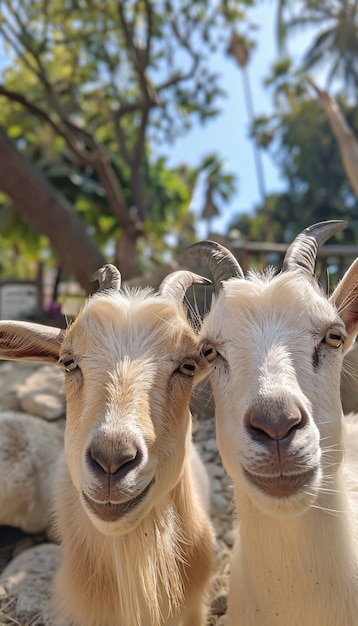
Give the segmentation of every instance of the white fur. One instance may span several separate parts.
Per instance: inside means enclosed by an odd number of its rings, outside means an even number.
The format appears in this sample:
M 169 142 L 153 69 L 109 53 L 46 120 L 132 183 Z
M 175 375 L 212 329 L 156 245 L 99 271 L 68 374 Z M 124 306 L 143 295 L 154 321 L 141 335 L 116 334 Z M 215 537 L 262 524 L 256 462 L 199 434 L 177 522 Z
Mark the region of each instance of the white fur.
M 352 265 L 328 302 L 314 280 L 303 272 L 292 270 L 276 276 L 270 270 L 262 276 L 252 273 L 245 279 L 231 279 L 226 282 L 202 327 L 201 338 L 204 344 L 214 344 L 219 355 L 212 363 L 212 382 L 216 408 L 218 446 L 227 471 L 234 481 L 238 528 L 232 563 L 226 626 L 355 626 L 358 622 L 358 427 L 353 418 L 344 423 L 340 400 L 340 378 L 343 356 L 352 343 L 357 332 L 358 290 L 358 262 Z M 269 420 L 272 427 L 280 429 L 287 416 L 295 415 L 297 410 L 301 422 L 288 432 L 289 444 L 280 438 L 267 441 L 260 428 L 252 428 L 252 415 Z M 333 348 L 324 341 L 326 331 L 332 327 L 344 337 L 344 348 Z
M 63 434 L 57 426 L 44 421 L 37 417 L 24 413 L 12 411 L 0 412 L 0 524 L 15 526 L 26 532 L 31 533 L 46 531 L 51 534 L 54 481 L 57 461 L 63 447 Z
M 59 470 L 56 491 L 56 508 L 59 532 L 63 549 L 62 564 L 56 580 L 56 602 L 60 621 L 66 620 L 80 626 L 204 626 L 207 587 L 212 573 L 214 535 L 205 507 L 207 483 L 196 484 L 195 480 L 204 470 L 192 448 L 189 403 L 193 382 L 207 374 L 206 364 L 200 353 L 196 335 L 187 322 L 183 308 L 169 297 L 156 296 L 147 291 L 122 293 L 111 291 L 90 298 L 74 323 L 65 333 L 22 323 L 0 322 L 0 357 L 42 360 L 58 364 L 66 370 L 67 419 L 65 435 L 65 456 Z M 119 478 L 115 473 L 107 478 L 93 469 L 93 449 L 108 456 L 132 450 L 131 446 L 139 449 L 133 461 L 134 467 Z M 146 495 L 126 512 L 105 517 L 147 490 Z M 89 499 L 101 511 L 96 513 L 88 503 Z M 193 376 L 188 376 L 184 364 L 193 369 Z

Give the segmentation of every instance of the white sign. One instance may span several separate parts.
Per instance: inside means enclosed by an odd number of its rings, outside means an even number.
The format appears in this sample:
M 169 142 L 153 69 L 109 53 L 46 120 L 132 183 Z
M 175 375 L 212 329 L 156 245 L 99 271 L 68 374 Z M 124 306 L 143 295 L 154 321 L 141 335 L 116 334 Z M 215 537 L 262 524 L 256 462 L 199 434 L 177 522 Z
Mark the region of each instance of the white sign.
M 14 283 L 10 284 L 4 284 L 0 285 L 0 319 L 19 319 L 32 313 L 37 309 L 37 287 L 35 284 L 27 283 Z

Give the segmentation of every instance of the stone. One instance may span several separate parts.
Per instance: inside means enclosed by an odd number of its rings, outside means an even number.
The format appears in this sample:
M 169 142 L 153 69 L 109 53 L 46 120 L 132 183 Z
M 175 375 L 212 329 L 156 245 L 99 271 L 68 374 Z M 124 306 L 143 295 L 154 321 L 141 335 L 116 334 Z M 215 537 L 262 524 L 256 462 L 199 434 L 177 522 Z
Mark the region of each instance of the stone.
M 206 451 L 211 452 L 217 451 L 217 443 L 215 438 L 210 438 L 205 442 L 204 447 Z
M 228 511 L 229 504 L 227 499 L 223 496 L 222 495 L 215 492 L 214 491 L 211 495 L 211 507 L 214 513 L 224 513 Z
M 60 547 L 54 544 L 40 544 L 23 552 L 12 560 L 5 568 L 0 576 L 0 610 L 6 611 L 5 607 L 9 602 L 9 597 L 14 597 L 11 605 L 12 615 L 21 624 L 26 624 L 40 616 L 42 626 L 55 626 L 54 613 L 51 605 L 53 596 L 52 591 L 53 580 L 60 563 Z
M 223 488 L 222 483 L 218 478 L 214 477 L 212 477 L 210 481 L 212 491 L 219 493 L 222 493 Z
M 17 390 L 18 400 L 21 407 L 25 412 L 35 415 L 47 420 L 56 420 L 65 415 L 66 409 L 64 386 L 64 375 L 62 371 L 53 366 L 45 365 L 38 369 L 25 380 L 23 384 L 19 385 Z
M 217 462 L 211 462 L 206 464 L 206 468 L 208 472 L 210 477 L 217 477 L 222 478 L 220 477 L 226 476 L 225 470 L 224 469 L 220 463 L 216 461 Z
M 233 547 L 236 538 L 237 532 L 237 530 L 233 528 L 232 528 L 225 533 L 224 534 L 223 539 L 227 546 L 232 547 Z

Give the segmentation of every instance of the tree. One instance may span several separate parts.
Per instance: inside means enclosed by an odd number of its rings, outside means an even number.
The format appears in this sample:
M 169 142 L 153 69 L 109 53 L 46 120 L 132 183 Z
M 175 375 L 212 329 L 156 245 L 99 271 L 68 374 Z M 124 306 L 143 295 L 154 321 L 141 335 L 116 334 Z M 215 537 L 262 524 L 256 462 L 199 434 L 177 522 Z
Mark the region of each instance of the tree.
M 358 201 L 346 175 L 334 137 L 324 111 L 319 103 L 308 91 L 300 81 L 296 85 L 292 82 L 288 83 L 283 80 L 284 72 L 281 64 L 277 70 L 279 77 L 275 102 L 278 108 L 274 116 L 257 118 L 253 130 L 256 140 L 269 151 L 279 168 L 282 178 L 286 183 L 286 190 L 281 193 L 271 194 L 267 200 L 267 205 L 272 217 L 275 241 L 289 241 L 309 224 L 328 219 L 349 219 L 351 228 L 340 234 L 341 241 L 352 243 L 358 240 Z M 243 235 L 259 240 L 263 240 L 263 209 L 259 205 L 252 216 L 245 214 L 237 219 L 232 225 L 240 229 Z M 340 105 L 352 127 L 357 127 L 357 110 L 341 99 Z
M 271 216 L 274 240 L 289 242 L 301 230 L 311 223 L 327 219 L 341 218 L 350 220 L 350 229 L 339 235 L 340 241 L 358 241 L 358 144 L 355 131 L 358 126 L 356 103 L 358 71 L 357 57 L 358 45 L 358 2 L 349 0 L 336 0 L 328 2 L 324 0 L 309 0 L 292 3 L 287 0 L 280 0 L 278 15 L 278 37 L 282 52 L 289 35 L 305 26 L 319 25 L 312 37 L 312 41 L 301 64 L 281 55 L 266 82 L 267 87 L 273 88 L 274 114 L 256 118 L 252 128 L 252 135 L 261 147 L 266 149 L 276 163 L 287 188 L 282 193 L 272 193 L 266 197 L 265 207 L 261 204 L 256 207 L 253 214 L 246 212 L 233 221 L 232 227 L 239 229 L 246 239 L 265 240 L 267 213 Z M 328 84 L 334 80 L 336 87 L 340 78 L 346 89 L 346 95 L 333 98 L 328 92 L 321 89 L 306 75 L 309 69 L 315 70 L 319 63 L 325 64 L 328 69 Z M 313 93 L 318 96 L 318 100 L 312 97 Z
M 280 0 L 278 14 L 278 39 L 282 50 L 291 34 L 310 26 L 315 28 L 315 33 L 300 65 L 300 69 L 304 71 L 316 68 L 324 64 L 327 69 L 327 86 L 330 86 L 334 79 L 339 79 L 355 99 L 358 85 L 358 4 L 357 0 L 304 0 L 292 2 L 285 0 Z
M 312 80 L 310 83 L 317 95 L 324 111 L 332 132 L 338 144 L 343 164 L 346 174 L 356 198 L 358 198 L 358 142 L 354 131 L 349 125 L 342 112 L 338 102 L 326 91 L 320 89 Z
M 27 135 L 38 127 L 43 138 L 43 128 L 50 129 L 59 150 L 67 153 L 80 174 L 97 182 L 120 228 L 114 259 L 125 279 L 134 275 L 137 243 L 144 232 L 149 203 L 151 156 L 149 147 L 165 141 L 174 141 L 178 134 L 188 130 L 194 119 L 204 122 L 217 113 L 217 98 L 221 93 L 217 75 L 210 70 L 209 53 L 222 40 L 227 41 L 226 27 L 240 14 L 240 2 L 199 1 L 194 3 L 189 0 L 177 1 L 123 0 L 99 3 L 94 0 L 55 0 L 49 4 L 46 0 L 3 0 L 0 33 L 9 51 L 9 62 L 3 73 L 0 93 L 11 105 L 7 112 L 6 122 L 19 124 L 22 144 L 28 145 Z M 8 181 L 6 192 L 14 200 L 16 191 L 16 206 L 22 213 L 28 210 L 32 199 L 16 187 L 16 181 Z M 81 252 L 80 246 L 72 251 L 72 263 L 76 265 Z M 25 113 L 34 120 L 31 128 L 24 122 Z M 0 170 L 4 163 L 4 156 L 0 150 Z M 36 213 L 36 205 L 32 203 L 32 214 Z

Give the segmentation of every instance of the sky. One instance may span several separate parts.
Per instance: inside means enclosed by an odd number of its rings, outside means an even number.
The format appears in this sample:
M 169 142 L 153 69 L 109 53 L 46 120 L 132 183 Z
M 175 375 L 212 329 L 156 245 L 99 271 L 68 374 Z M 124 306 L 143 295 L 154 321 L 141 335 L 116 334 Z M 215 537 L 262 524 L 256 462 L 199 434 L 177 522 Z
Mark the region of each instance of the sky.
M 212 69 L 222 75 L 221 85 L 227 95 L 220 99 L 221 114 L 215 119 L 207 122 L 205 126 L 196 126 L 185 136 L 177 140 L 166 152 L 169 166 L 175 166 L 184 162 L 191 166 L 196 167 L 203 156 L 215 152 L 224 164 L 224 170 L 237 176 L 236 186 L 237 190 L 229 204 L 221 206 L 221 213 L 219 217 L 212 220 L 209 227 L 211 231 L 226 233 L 228 225 L 236 214 L 252 210 L 261 200 L 258 186 L 252 141 L 248 138 L 250 122 L 244 96 L 242 73 L 237 63 L 232 57 L 217 54 L 212 61 Z M 272 107 L 270 95 L 263 87 L 264 78 L 268 75 L 271 65 L 278 57 L 275 30 L 277 2 L 273 0 L 262 0 L 257 2 L 255 7 L 247 10 L 248 18 L 257 25 L 257 31 L 249 34 L 257 41 L 256 47 L 251 53 L 247 67 L 255 115 L 270 114 Z M 260 151 L 264 175 L 266 193 L 282 190 L 284 185 L 275 166 L 264 151 Z M 198 184 L 192 200 L 191 209 L 199 215 L 202 208 L 203 198 L 203 178 Z M 302 52 L 302 40 L 308 37 L 303 35 L 290 42 L 289 52 Z M 199 236 L 206 236 L 209 226 L 202 221 L 197 228 Z M 6 56 L 4 50 L 0 49 L 0 68 Z M 241 27 L 246 33 L 246 20 Z
M 222 210 L 221 215 L 211 221 L 210 230 L 221 233 L 227 232 L 227 227 L 234 215 L 246 211 L 251 211 L 261 199 L 258 186 L 252 142 L 249 138 L 249 119 L 244 97 L 242 73 L 239 67 L 232 57 L 218 56 L 214 60 L 216 70 L 222 74 L 222 85 L 227 94 L 226 98 L 221 100 L 221 116 L 201 127 L 194 127 L 188 135 L 176 141 L 170 152 L 169 164 L 174 166 L 183 162 L 196 167 L 201 156 L 215 152 L 223 162 L 227 171 L 237 176 L 237 191 L 228 205 Z M 263 82 L 272 64 L 277 58 L 277 48 L 275 34 L 276 4 L 274 0 L 266 0 L 247 13 L 258 27 L 255 37 L 258 43 L 252 53 L 247 67 L 255 115 L 269 114 L 272 109 L 270 94 L 263 89 Z M 283 189 L 283 183 L 275 166 L 265 153 L 260 151 L 263 168 L 266 193 Z M 191 209 L 199 215 L 202 206 L 202 185 L 199 184 L 193 198 Z M 201 237 L 207 234 L 208 224 L 202 223 L 197 226 Z

